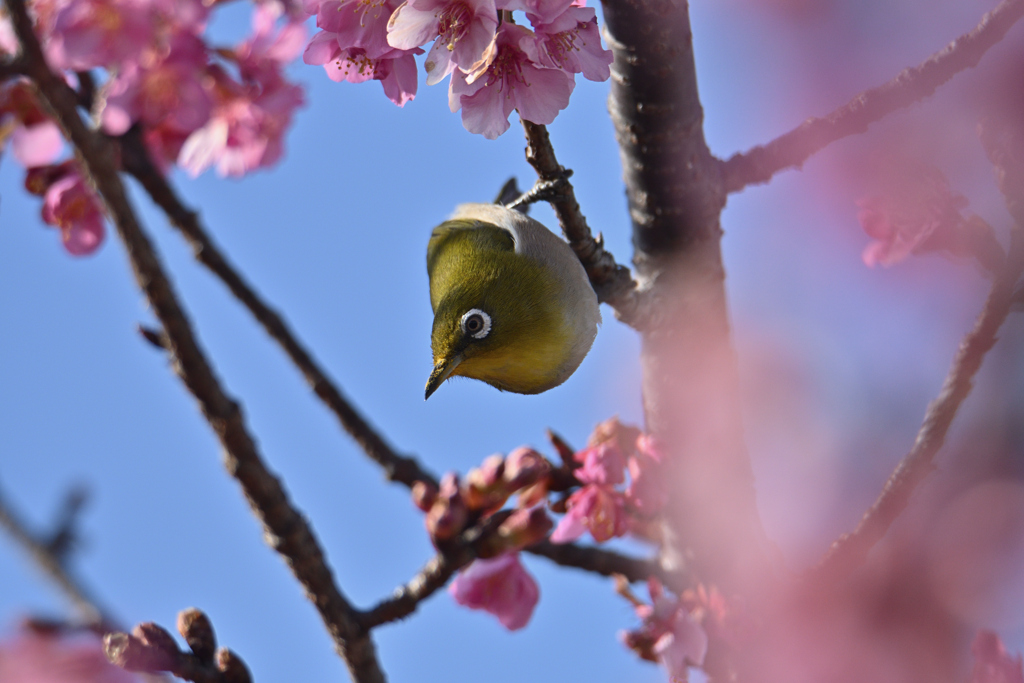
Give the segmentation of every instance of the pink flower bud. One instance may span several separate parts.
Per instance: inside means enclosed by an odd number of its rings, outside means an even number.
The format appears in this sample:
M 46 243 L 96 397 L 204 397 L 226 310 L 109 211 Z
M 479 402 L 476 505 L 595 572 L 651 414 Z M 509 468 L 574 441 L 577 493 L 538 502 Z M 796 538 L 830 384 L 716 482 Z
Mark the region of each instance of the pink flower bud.
M 529 447 L 521 447 L 512 451 L 508 456 L 505 462 L 504 477 L 506 487 L 510 491 L 515 491 L 534 484 L 546 477 L 551 472 L 551 465 L 541 454 Z
M 437 487 L 428 482 L 420 481 L 416 481 L 413 486 L 411 492 L 412 499 L 417 508 L 424 512 L 429 512 L 437 497 L 438 493 Z
M 553 527 L 553 523 L 542 506 L 528 509 L 520 509 L 515 512 L 498 527 L 498 535 L 503 539 L 507 549 L 519 549 L 536 543 L 544 539 Z
M 472 510 L 493 511 L 501 507 L 510 495 L 503 481 L 503 475 L 505 464 L 504 458 L 500 455 L 495 454 L 487 457 L 479 468 L 475 468 L 467 474 L 464 496 L 467 506 Z
M 453 537 L 462 531 L 467 521 L 468 511 L 459 491 L 458 476 L 453 473 L 448 473 L 442 479 L 438 496 L 426 517 L 425 523 L 428 533 L 435 544 Z

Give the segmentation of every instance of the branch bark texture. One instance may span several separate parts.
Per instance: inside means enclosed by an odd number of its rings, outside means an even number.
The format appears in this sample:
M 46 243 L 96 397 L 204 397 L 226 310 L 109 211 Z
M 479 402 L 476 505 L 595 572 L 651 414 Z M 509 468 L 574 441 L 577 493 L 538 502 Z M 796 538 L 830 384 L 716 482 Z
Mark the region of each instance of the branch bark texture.
M 619 144 L 632 223 L 636 273 L 651 314 L 643 332 L 642 369 L 646 428 L 665 445 L 673 468 L 672 499 L 665 560 L 669 569 L 677 569 L 690 556 L 699 580 L 712 580 L 730 590 L 738 587 L 742 574 L 761 564 L 764 541 L 756 508 L 752 469 L 743 443 L 738 400 L 738 376 L 728 320 L 720 246 L 721 230 L 719 219 L 725 200 L 719 165 L 708 150 L 703 133 L 703 112 L 698 93 L 687 2 L 676 0 L 607 0 L 604 4 L 606 38 L 614 54 L 609 108 Z
M 226 394 L 198 342 L 150 240 L 142 230 L 120 178 L 110 142 L 86 127 L 77 110 L 77 95 L 47 65 L 23 0 L 7 0 L 7 5 L 21 48 L 27 76 L 36 84 L 41 99 L 72 145 L 85 176 L 96 190 L 128 254 L 135 279 L 164 328 L 175 371 L 199 403 L 201 410 L 222 444 L 225 466 L 241 485 L 253 511 L 262 522 L 268 543 L 284 558 L 318 610 L 354 680 L 369 683 L 382 683 L 385 679 L 377 661 L 372 640 L 356 621 L 354 609 L 334 583 L 333 577 L 310 526 L 290 502 L 281 482 L 267 469 L 236 402 Z
M 413 458 L 398 454 L 344 395 L 277 312 L 271 308 L 222 253 L 202 225 L 197 214 L 183 204 L 166 179 L 153 164 L 137 131 L 133 129 L 122 140 L 122 162 L 128 172 L 138 180 L 154 202 L 162 209 L 192 248 L 195 258 L 212 272 L 250 312 L 271 338 L 275 340 L 302 374 L 314 392 L 336 417 L 344 430 L 353 438 L 370 458 L 383 468 L 388 479 L 410 487 L 418 480 L 437 485 L 438 481 Z

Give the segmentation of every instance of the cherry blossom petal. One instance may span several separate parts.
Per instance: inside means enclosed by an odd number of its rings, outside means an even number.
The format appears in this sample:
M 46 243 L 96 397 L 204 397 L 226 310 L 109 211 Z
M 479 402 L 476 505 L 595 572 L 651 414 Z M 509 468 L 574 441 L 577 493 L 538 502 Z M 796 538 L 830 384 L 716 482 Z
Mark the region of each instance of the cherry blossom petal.
M 526 627 L 539 600 L 539 589 L 534 579 L 520 563 L 518 553 L 507 553 L 492 559 L 477 559 L 459 574 L 449 587 L 449 592 L 458 603 L 472 609 L 482 609 L 494 615 L 508 630 L 517 630 Z
M 53 121 L 45 121 L 35 125 L 18 127 L 11 136 L 11 144 L 12 152 L 17 160 L 28 168 L 46 165 L 56 160 L 63 150 L 64 140 L 59 128 Z

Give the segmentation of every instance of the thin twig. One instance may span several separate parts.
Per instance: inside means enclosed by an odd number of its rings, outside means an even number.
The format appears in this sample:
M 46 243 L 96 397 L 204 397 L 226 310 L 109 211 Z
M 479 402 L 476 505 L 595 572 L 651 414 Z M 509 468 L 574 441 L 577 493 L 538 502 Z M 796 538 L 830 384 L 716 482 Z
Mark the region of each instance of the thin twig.
M 666 571 L 656 559 L 634 558 L 611 551 L 593 547 L 573 544 L 556 544 L 549 541 L 544 541 L 525 548 L 527 552 L 544 557 L 560 565 L 577 568 L 609 577 L 621 574 L 631 582 L 645 581 L 649 578 L 656 577 L 665 585 L 677 593 L 694 584 L 691 576 Z
M 336 585 L 322 551 L 307 521 L 292 505 L 280 481 L 267 469 L 243 418 L 238 404 L 224 392 L 194 333 L 150 241 L 139 224 L 117 171 L 111 142 L 87 128 L 76 110 L 78 95 L 48 68 L 23 0 L 5 0 L 21 47 L 27 74 L 36 84 L 42 101 L 73 146 L 85 176 L 96 189 L 126 250 L 137 282 L 166 333 L 175 371 L 200 404 L 201 410 L 222 443 L 225 467 L 239 482 L 253 510 L 263 524 L 267 543 L 283 556 L 319 612 L 355 682 L 383 683 L 384 679 L 371 638 L 359 626 L 354 609 Z
M 1012 25 L 1024 16 L 1024 0 L 1004 0 L 996 8 L 984 15 L 979 24 L 971 31 L 959 37 L 919 65 L 904 70 L 886 84 L 863 92 L 841 107 L 824 117 L 808 119 L 798 127 L 767 144 L 733 156 L 721 164 L 725 191 L 730 194 L 751 185 L 768 182 L 779 171 L 800 166 L 812 155 L 837 140 L 866 131 L 869 125 L 900 109 L 911 105 L 929 96 L 959 72 L 976 66 L 984 54 L 1002 39 Z
M 620 320 L 634 327 L 643 324 L 639 315 L 637 285 L 633 280 L 628 268 L 617 263 L 612 254 L 604 249 L 602 236 L 593 236 L 576 200 L 572 184 L 567 180 L 570 173 L 558 163 L 546 127 L 523 119 L 522 123 L 527 139 L 526 158 L 536 171 L 541 182 L 557 187 L 558 195 L 550 200 L 564 235 L 584 267 L 599 300 L 612 306 Z
M 1005 265 L 997 274 L 983 308 L 973 328 L 963 339 L 939 394 L 929 406 L 912 448 L 891 474 L 878 498 L 867 511 L 854 531 L 838 539 L 812 573 L 834 582 L 843 579 L 863 563 L 871 550 L 906 507 L 914 490 L 934 468 L 933 461 L 960 406 L 971 391 L 974 379 L 987 353 L 995 344 L 999 329 L 1012 309 L 1014 287 L 1024 269 L 1024 167 L 1021 162 L 1020 152 L 1024 147 L 1019 145 L 1014 150 L 1017 155 L 1007 153 L 992 136 L 983 131 L 982 140 L 994 164 L 1009 208 L 1018 225 L 1011 231 L 1010 245 Z
M 395 590 L 392 595 L 361 615 L 361 622 L 367 630 L 386 623 L 397 621 L 406 617 L 413 613 L 419 604 L 445 585 L 451 577 L 461 566 L 444 554 L 437 554 L 407 583 Z M 470 558 L 462 566 L 469 563 Z
M 280 315 L 268 306 L 223 254 L 202 226 L 196 213 L 183 204 L 166 179 L 152 163 L 136 129 L 122 138 L 122 163 L 127 172 L 138 180 L 154 202 L 161 208 L 193 249 L 195 257 L 226 285 L 231 292 L 251 313 L 271 338 L 277 342 L 300 371 L 313 391 L 335 415 L 343 428 L 360 446 L 368 456 L 383 468 L 388 479 L 411 487 L 418 479 L 437 485 L 437 480 L 412 457 L 399 455 L 344 396 L 336 385 L 292 332 Z
M 115 621 L 85 586 L 79 578 L 74 575 L 67 562 L 67 553 L 59 551 L 51 541 L 57 536 L 62 534 L 63 529 L 57 529 L 49 534 L 43 534 L 32 530 L 25 520 L 12 507 L 2 494 L 0 494 L 0 524 L 11 537 L 30 554 L 33 560 L 70 600 L 81 618 L 86 624 L 99 626 L 103 630 L 112 630 L 116 628 Z

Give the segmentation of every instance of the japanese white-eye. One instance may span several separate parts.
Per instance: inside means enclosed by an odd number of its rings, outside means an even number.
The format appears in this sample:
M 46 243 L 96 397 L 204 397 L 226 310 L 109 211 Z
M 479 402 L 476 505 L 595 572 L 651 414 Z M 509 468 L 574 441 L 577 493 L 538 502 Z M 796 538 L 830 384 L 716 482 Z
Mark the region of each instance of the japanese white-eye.
M 601 319 L 597 298 L 585 271 L 570 247 L 542 224 L 517 211 L 494 204 L 466 204 L 458 207 L 452 217 L 434 229 L 428 244 L 427 259 L 431 303 L 434 314 L 432 332 L 433 370 L 426 384 L 426 399 L 449 377 L 458 375 L 481 380 L 499 389 L 524 394 L 540 393 L 561 384 L 576 370 L 591 347 Z

